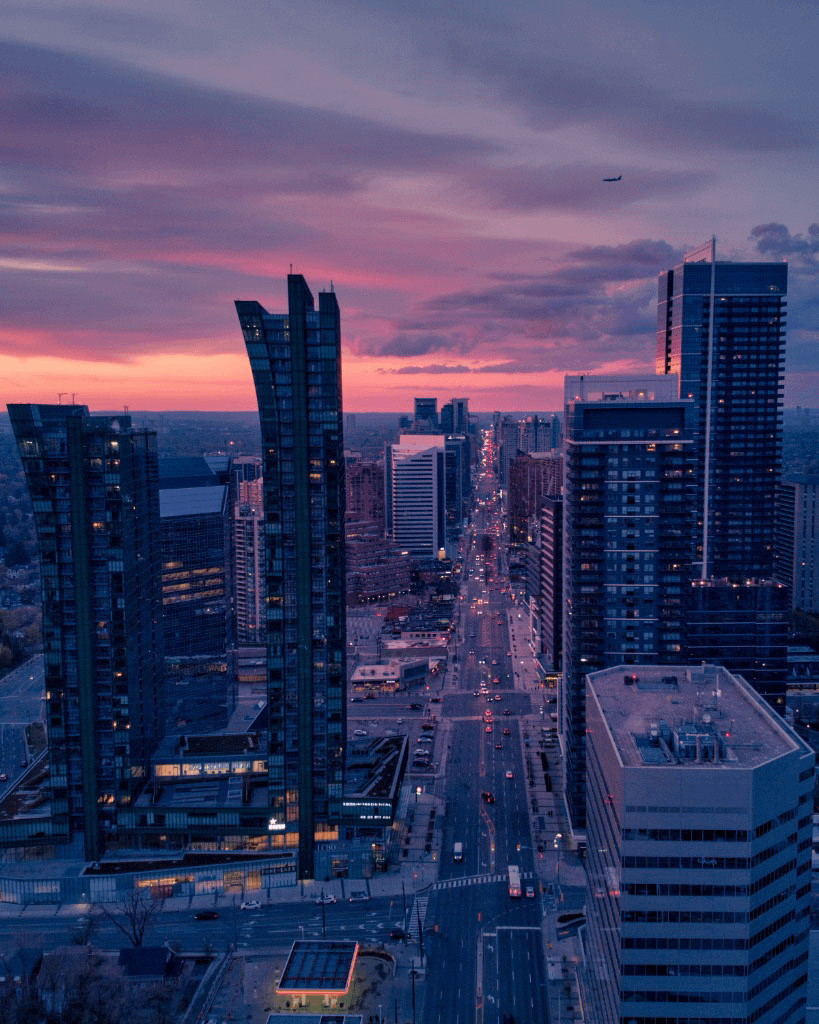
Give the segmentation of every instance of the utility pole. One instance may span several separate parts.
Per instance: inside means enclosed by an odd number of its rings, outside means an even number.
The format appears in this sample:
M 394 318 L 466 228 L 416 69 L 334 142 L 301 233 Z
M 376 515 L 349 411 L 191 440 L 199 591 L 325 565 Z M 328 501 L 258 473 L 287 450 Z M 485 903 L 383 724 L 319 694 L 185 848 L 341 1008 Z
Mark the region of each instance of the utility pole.
M 324 891 L 322 888 L 321 895 L 322 925 L 322 938 L 326 940 L 326 914 L 324 898 Z
M 405 930 L 404 933 L 404 943 L 406 946 L 407 938 L 407 934 L 406 934 L 408 926 L 407 919 L 407 909 L 405 887 L 404 881 L 402 879 L 402 888 L 403 910 L 403 922 Z

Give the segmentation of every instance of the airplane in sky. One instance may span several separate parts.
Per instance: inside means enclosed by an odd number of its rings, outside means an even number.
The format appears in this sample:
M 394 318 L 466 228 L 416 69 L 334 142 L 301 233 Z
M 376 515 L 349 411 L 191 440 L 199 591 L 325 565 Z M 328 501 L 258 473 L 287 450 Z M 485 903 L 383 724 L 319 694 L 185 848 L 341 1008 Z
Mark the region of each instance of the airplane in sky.
M 622 174 L 616 177 L 612 177 L 604 178 L 603 181 L 606 182 L 616 182 L 621 180 L 622 178 Z

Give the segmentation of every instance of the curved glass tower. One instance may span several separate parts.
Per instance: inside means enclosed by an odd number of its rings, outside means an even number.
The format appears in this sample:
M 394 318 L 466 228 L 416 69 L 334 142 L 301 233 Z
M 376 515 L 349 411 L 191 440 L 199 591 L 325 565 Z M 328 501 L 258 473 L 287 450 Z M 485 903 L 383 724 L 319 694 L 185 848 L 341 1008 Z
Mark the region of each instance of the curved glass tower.
M 346 734 L 346 653 L 344 520 L 345 500 L 340 363 L 340 316 L 334 293 L 320 293 L 318 311 L 303 276 L 288 275 L 288 313 L 270 314 L 256 301 L 235 302 L 251 365 L 258 400 L 263 450 L 266 610 L 269 827 L 273 841 L 284 848 L 297 849 L 299 878 L 314 878 L 314 842 L 338 839 L 342 810 L 344 745 Z

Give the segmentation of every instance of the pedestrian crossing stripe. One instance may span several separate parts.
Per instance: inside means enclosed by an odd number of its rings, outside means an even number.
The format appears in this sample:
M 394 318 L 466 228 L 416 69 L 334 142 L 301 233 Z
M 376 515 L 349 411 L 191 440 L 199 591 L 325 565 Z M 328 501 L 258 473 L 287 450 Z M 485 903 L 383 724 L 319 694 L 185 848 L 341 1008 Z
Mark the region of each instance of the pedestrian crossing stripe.
M 468 886 L 493 883 L 503 881 L 508 881 L 508 874 L 504 873 L 496 873 L 494 874 L 487 874 L 450 879 L 437 882 L 431 888 L 436 891 Z M 530 879 L 535 877 L 533 872 L 521 872 L 521 879 Z
M 422 929 L 424 924 L 429 900 L 429 895 L 415 897 L 410 917 L 409 925 L 407 931 L 409 938 L 415 941 L 419 940 L 419 918 Z

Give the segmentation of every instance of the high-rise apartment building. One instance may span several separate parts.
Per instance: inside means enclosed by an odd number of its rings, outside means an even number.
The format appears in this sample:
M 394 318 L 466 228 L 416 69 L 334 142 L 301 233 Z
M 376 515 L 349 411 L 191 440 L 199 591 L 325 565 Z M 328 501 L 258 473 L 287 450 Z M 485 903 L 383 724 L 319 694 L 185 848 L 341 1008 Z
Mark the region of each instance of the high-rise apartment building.
M 346 467 L 346 509 L 347 521 L 355 523 L 372 523 L 383 536 L 386 527 L 384 465 L 380 463 L 348 460 Z
M 540 535 L 541 551 L 539 603 L 541 623 L 541 647 L 546 665 L 554 671 L 560 671 L 562 660 L 563 582 L 563 497 L 546 497 L 542 500 L 540 516 Z
M 135 429 L 129 416 L 92 416 L 84 405 L 9 405 L 9 413 L 32 500 L 40 553 L 51 816 L 51 840 L 79 841 L 80 856 L 94 861 L 117 839 L 117 810 L 130 807 L 150 776 L 150 758 L 164 730 L 163 649 L 160 574 L 161 554 L 156 433 Z
M 234 592 L 237 644 L 241 646 L 264 645 L 266 620 L 265 609 L 264 508 L 263 477 L 238 481 L 232 519 L 234 566 Z
M 585 680 L 587 673 L 616 664 L 659 664 L 679 660 L 683 642 L 683 607 L 690 576 L 690 516 L 693 481 L 693 443 L 688 423 L 691 402 L 678 400 L 675 377 L 580 377 L 566 377 L 565 394 L 563 577 L 563 674 L 558 715 L 566 760 L 566 797 L 574 829 L 583 828 L 585 777 Z
M 345 491 L 340 364 L 340 317 L 335 293 L 319 292 L 318 310 L 303 276 L 288 275 L 288 313 L 271 314 L 256 301 L 238 301 L 236 305 L 256 388 L 262 436 L 265 514 L 268 776 L 270 831 L 286 848 L 298 847 L 299 877 L 314 877 L 315 842 L 338 839 L 342 810 L 346 709 L 345 543 L 344 538 Z
M 436 558 L 446 545 L 445 440 L 444 435 L 400 434 L 398 444 L 387 445 L 386 462 L 386 498 L 388 531 L 395 545 L 414 558 Z
M 587 953 L 587 1018 L 606 1024 L 712 1021 L 763 1024 L 800 1024 L 805 1021 L 810 913 L 814 753 L 743 680 L 718 666 L 620 666 L 590 674 L 587 686 L 589 919 Z
M 185 487 L 159 490 L 162 539 L 162 580 L 164 623 L 164 646 L 166 658 L 225 655 L 234 644 L 230 504 L 227 484 L 213 486 Z
M 540 505 L 545 496 L 555 496 L 560 494 L 563 474 L 562 458 L 558 453 L 531 452 L 518 454 L 509 462 L 508 501 L 507 505 L 509 520 L 509 536 L 512 543 L 523 543 L 526 538 L 528 522 L 539 514 Z
M 656 372 L 678 375 L 680 397 L 693 401 L 693 426 L 697 455 L 697 486 L 695 542 L 695 563 L 701 579 L 771 577 L 773 570 L 774 518 L 772 514 L 781 464 L 782 434 L 782 378 L 784 373 L 787 263 L 718 263 L 714 240 L 687 255 L 682 264 L 659 275 Z
M 776 520 L 776 579 L 790 588 L 792 608 L 819 615 L 819 475 L 798 474 L 790 476 L 781 482 L 777 499 Z
M 787 587 L 771 579 L 747 580 L 737 584 L 725 579 L 697 580 L 692 585 L 686 617 L 687 627 L 687 660 L 694 664 L 706 662 L 719 664 L 740 675 L 780 714 L 784 715 L 787 679 L 787 653 L 789 622 L 789 592 Z

